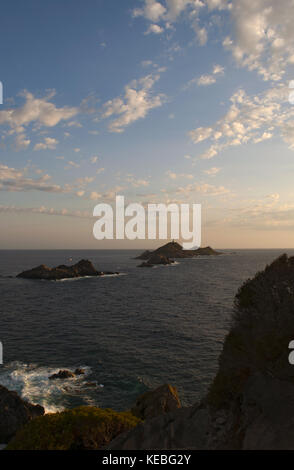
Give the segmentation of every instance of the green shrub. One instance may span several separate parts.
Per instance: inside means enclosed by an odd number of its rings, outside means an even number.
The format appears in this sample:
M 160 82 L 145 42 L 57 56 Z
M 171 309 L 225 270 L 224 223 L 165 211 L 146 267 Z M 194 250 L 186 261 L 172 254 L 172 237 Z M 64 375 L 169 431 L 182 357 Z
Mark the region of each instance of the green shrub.
M 102 409 L 94 407 L 81 406 L 77 408 L 53 414 L 48 414 L 33 420 L 20 430 L 8 445 L 7 450 L 92 450 L 101 448 L 106 445 L 119 434 L 136 426 L 141 421 L 129 412 L 116 412 L 111 409 Z

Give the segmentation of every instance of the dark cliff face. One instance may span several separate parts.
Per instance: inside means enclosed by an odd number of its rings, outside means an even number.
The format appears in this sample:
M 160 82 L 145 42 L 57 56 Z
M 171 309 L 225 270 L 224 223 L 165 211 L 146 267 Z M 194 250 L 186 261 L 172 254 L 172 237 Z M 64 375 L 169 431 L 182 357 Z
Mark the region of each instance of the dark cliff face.
M 294 339 L 294 259 L 283 255 L 242 286 L 236 295 L 234 312 L 231 329 L 225 340 L 219 363 L 219 370 L 207 395 L 200 404 L 149 420 L 111 443 L 110 448 L 115 449 L 265 449 L 294 449 L 294 366 L 289 364 L 289 342 Z
M 16 392 L 9 391 L 4 387 L 0 385 L 0 443 L 6 443 L 13 437 L 16 432 L 35 417 L 43 415 L 45 411 L 43 407 L 38 405 L 33 405 L 21 399 Z

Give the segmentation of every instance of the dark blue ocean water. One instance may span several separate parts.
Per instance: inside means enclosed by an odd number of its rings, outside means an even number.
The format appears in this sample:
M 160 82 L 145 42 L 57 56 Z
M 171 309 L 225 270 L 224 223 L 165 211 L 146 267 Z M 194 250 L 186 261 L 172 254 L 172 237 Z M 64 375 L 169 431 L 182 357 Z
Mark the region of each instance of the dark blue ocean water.
M 226 252 L 223 256 L 181 260 L 176 265 L 151 269 L 137 269 L 138 261 L 133 259 L 139 252 L 135 251 L 0 251 L 0 340 L 3 344 L 4 354 L 4 365 L 0 367 L 0 383 L 19 392 L 24 397 L 33 402 L 42 404 L 50 411 L 83 404 L 90 404 L 122 410 L 128 408 L 141 392 L 167 382 L 178 388 L 183 404 L 192 404 L 203 396 L 217 369 L 217 361 L 224 338 L 229 328 L 234 295 L 242 283 L 286 250 L 243 250 L 232 253 Z M 122 276 L 54 282 L 23 280 L 9 277 L 42 263 L 52 266 L 71 263 L 69 257 L 73 263 L 83 258 L 92 260 L 98 270 L 110 270 L 122 272 Z M 74 369 L 81 366 L 86 367 L 87 376 L 65 381 L 49 381 L 48 376 L 62 368 Z M 88 386 L 89 381 L 97 386 Z

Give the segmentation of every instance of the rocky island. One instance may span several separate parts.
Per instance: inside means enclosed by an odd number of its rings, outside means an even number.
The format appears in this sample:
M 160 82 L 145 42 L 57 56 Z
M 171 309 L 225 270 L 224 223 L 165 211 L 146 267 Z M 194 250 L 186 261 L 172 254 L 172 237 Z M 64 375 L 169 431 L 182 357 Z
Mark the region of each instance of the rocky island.
M 49 280 L 54 281 L 58 280 L 75 278 L 84 277 L 94 277 L 106 275 L 110 275 L 119 274 L 118 272 L 107 272 L 97 271 L 93 265 L 89 260 L 80 260 L 79 262 L 71 266 L 62 265 L 55 267 L 51 268 L 45 265 L 41 265 L 32 269 L 23 272 L 17 275 L 18 278 L 41 280 Z
M 174 263 L 174 260 L 172 260 L 169 258 L 163 255 L 159 254 L 152 254 L 152 252 L 149 258 L 147 258 L 147 261 L 142 261 L 144 262 L 137 267 L 154 267 L 154 265 L 170 265 Z
M 172 241 L 159 248 L 154 251 L 147 250 L 137 257 L 135 258 L 146 262 L 138 266 L 141 267 L 151 267 L 157 264 L 170 264 L 174 262 L 173 259 L 182 258 L 190 258 L 202 256 L 216 256 L 222 254 L 209 247 L 205 247 L 194 250 L 184 250 L 182 246 L 178 242 Z

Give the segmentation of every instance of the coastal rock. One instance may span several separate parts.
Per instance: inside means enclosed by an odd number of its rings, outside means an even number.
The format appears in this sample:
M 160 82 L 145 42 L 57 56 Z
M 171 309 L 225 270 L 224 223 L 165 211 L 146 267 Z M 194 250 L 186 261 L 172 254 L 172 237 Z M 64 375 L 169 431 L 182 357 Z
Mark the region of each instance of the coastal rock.
M 15 434 L 19 430 L 27 423 L 33 419 L 44 414 L 45 412 L 44 407 L 37 405 L 33 405 L 21 399 L 17 393 L 13 391 L 10 391 L 6 388 L 0 385 L 0 443 L 7 443 Z
M 138 267 L 143 268 L 152 268 L 155 266 L 148 262 L 144 262 L 139 265 L 138 266 Z
M 163 255 L 157 254 L 152 254 L 147 262 L 144 262 L 140 265 L 137 267 L 152 267 L 155 265 L 169 265 L 174 263 L 174 261 L 170 259 Z
M 85 373 L 85 369 L 80 368 L 76 368 L 78 369 L 75 369 L 74 373 L 76 376 L 80 375 L 84 375 Z
M 179 399 L 177 390 L 169 384 L 166 384 L 161 386 L 154 390 L 146 392 L 138 397 L 135 406 L 130 410 L 134 415 L 143 420 L 156 417 L 156 416 L 172 411 L 181 407 L 180 399 Z
M 175 449 L 264 450 L 294 449 L 294 367 L 288 363 L 289 344 L 294 338 L 294 259 L 283 255 L 242 286 L 236 294 L 232 326 L 225 340 L 219 363 L 219 369 L 209 391 L 200 404 L 168 413 L 146 421 L 131 431 L 121 435 L 111 442 L 107 449 L 129 450 L 134 449 Z
M 64 379 L 72 378 L 75 377 L 76 374 L 68 370 L 60 370 L 59 372 L 50 376 L 49 375 L 49 380 Z
M 140 259 L 146 261 L 151 262 L 151 258 L 154 256 L 162 256 L 167 259 L 184 258 L 191 258 L 199 256 L 214 256 L 222 254 L 214 250 L 210 247 L 205 247 L 194 250 L 184 250 L 182 246 L 178 242 L 173 241 L 168 243 L 152 252 L 147 250 L 137 257 L 136 259 Z M 150 264 L 155 264 L 154 262 Z
M 51 268 L 45 265 L 41 265 L 30 270 L 21 273 L 16 276 L 22 278 L 28 279 L 49 280 L 57 280 L 93 276 L 102 276 L 108 274 L 119 274 L 117 273 L 109 272 L 105 273 L 100 271 L 97 271 L 93 265 L 89 260 L 80 260 L 79 262 L 72 266 L 61 265 L 53 268 Z

